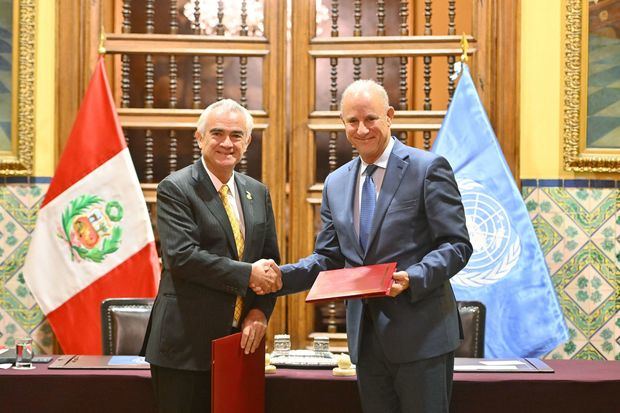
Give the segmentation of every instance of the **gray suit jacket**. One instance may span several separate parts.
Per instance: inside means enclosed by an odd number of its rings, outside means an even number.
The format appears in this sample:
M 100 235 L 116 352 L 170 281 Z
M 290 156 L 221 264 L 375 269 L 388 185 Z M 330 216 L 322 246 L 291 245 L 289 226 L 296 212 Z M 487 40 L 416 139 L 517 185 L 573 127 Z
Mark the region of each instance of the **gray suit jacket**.
M 386 355 L 391 362 L 401 363 L 433 357 L 456 349 L 462 336 L 456 303 L 449 279 L 465 266 L 472 252 L 465 223 L 465 217 L 460 195 L 451 168 L 445 159 L 432 153 L 409 147 L 396 140 L 388 161 L 387 168 L 377 202 L 366 253 L 362 250 L 353 224 L 353 207 L 356 183 L 360 162 L 358 158 L 344 165 L 329 175 L 324 184 L 321 214 L 323 225 L 317 239 L 314 253 L 295 264 L 282 266 L 284 287 L 278 294 L 297 292 L 310 288 L 319 272 L 323 270 L 391 262 L 397 262 L 397 270 L 404 270 L 409 274 L 410 288 L 395 298 L 390 297 L 367 299 L 367 307 Z M 358 361 L 364 307 L 362 300 L 348 300 L 346 314 L 348 343 L 353 363 Z
M 238 257 L 232 229 L 221 200 L 200 160 L 193 164 L 170 175 L 157 186 L 157 222 L 162 251 L 163 269 L 158 294 L 153 307 L 143 349 L 146 353 L 146 360 L 155 365 L 185 370 L 211 370 L 211 341 L 231 333 L 236 295 L 244 296 L 242 320 L 251 308 L 261 309 L 269 319 L 275 303 L 274 296 L 257 296 L 248 288 L 252 262 L 262 258 L 280 259 L 271 200 L 267 189 L 263 184 L 247 176 L 235 173 L 235 181 L 241 202 L 245 226 L 245 245 L 243 257 Z

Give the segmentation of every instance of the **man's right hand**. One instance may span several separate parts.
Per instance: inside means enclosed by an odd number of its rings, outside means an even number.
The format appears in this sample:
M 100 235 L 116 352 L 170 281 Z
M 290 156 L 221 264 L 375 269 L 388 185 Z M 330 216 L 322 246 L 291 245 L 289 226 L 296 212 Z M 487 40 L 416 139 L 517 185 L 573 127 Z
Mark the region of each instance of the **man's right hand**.
M 262 295 L 278 291 L 282 286 L 281 274 L 278 267 L 273 260 L 262 259 L 252 264 L 252 272 L 251 272 L 249 285 L 256 294 Z

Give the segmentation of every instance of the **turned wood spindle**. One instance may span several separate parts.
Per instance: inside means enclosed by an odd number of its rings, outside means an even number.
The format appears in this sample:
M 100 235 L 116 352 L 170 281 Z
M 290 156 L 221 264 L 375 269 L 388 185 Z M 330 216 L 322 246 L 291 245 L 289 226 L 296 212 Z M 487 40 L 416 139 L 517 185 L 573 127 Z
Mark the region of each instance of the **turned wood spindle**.
M 399 85 L 400 96 L 399 101 L 399 110 L 408 110 L 407 88 L 408 84 L 407 80 L 408 72 L 408 57 L 404 56 L 400 58 Z M 400 25 L 399 34 L 402 36 L 409 36 L 408 19 L 409 15 L 408 10 L 408 0 L 400 1 L 399 15 L 400 19 Z M 407 132 L 401 132 L 398 139 L 405 143 L 407 139 Z
M 423 148 L 426 150 L 430 150 L 431 146 L 430 142 L 431 138 L 431 132 L 427 130 L 423 131 Z
M 385 1 L 383 0 L 378 0 L 377 3 L 377 17 L 378 21 L 377 26 L 377 36 L 385 36 Z
M 178 21 L 178 9 L 177 0 L 170 0 L 169 14 L 170 18 L 170 34 L 178 34 L 178 30 L 179 26 Z
M 128 108 L 130 105 L 130 89 L 131 85 L 130 78 L 130 56 L 127 54 L 121 54 L 121 108 Z M 122 33 L 131 33 L 131 0 L 123 0 L 122 13 L 123 18 L 122 23 Z M 130 138 L 128 131 L 129 130 L 123 129 L 124 136 L 127 146 L 129 146 Z
M 361 0 L 354 0 L 354 25 L 353 36 L 358 37 L 362 36 L 361 25 Z M 362 59 L 359 57 L 353 57 L 353 81 L 361 79 L 361 67 Z
M 127 54 L 122 54 L 121 59 L 121 107 L 126 108 L 130 107 L 130 90 L 131 86 L 130 75 L 130 56 Z
M 453 80 L 454 70 L 454 65 L 456 60 L 454 55 L 452 55 L 447 57 L 448 63 L 448 105 L 451 101 L 455 90 L 455 81 Z M 449 18 L 448 31 L 448 35 L 456 35 L 455 21 L 456 13 L 456 9 L 455 0 L 448 0 L 448 14 Z
M 431 95 L 431 64 L 432 60 L 431 56 L 427 55 L 423 57 L 424 63 L 424 110 L 431 110 L 432 106 L 431 98 L 430 93 Z
M 428 36 L 432 35 L 431 18 L 432 14 L 432 1 L 430 0 L 425 0 L 425 22 L 424 35 Z
M 453 76 L 455 72 L 454 68 L 455 60 L 456 62 L 455 56 L 452 55 L 447 57 L 448 65 L 448 105 L 449 105 L 453 97 L 455 90 L 455 81 L 453 80 Z
M 225 27 L 223 23 L 224 11 L 224 2 L 220 0 L 217 4 L 217 16 L 218 22 L 216 26 L 216 34 L 219 35 L 224 35 L 225 31 Z
M 362 35 L 361 24 L 362 13 L 361 4 L 361 0 L 355 0 L 354 3 L 354 26 L 353 35 L 356 36 L 360 36 Z
M 153 93 L 154 85 L 154 66 L 153 57 L 150 53 L 145 56 L 145 108 L 153 108 L 154 102 L 154 97 Z M 146 0 L 146 34 L 154 34 L 154 0 Z
M 122 26 L 122 32 L 125 33 L 131 33 L 131 0 L 125 0 L 123 1 L 122 12 L 123 17 Z
M 153 34 L 154 32 L 154 11 L 155 13 L 154 4 L 154 0 L 146 0 L 145 8 L 146 12 L 146 33 L 149 34 Z
M 168 165 L 169 173 L 176 171 L 178 166 L 178 139 L 175 130 L 170 130 L 169 137 L 169 150 Z
M 199 56 L 192 56 L 192 109 L 202 109 L 201 96 L 201 65 Z M 201 34 L 200 21 L 200 0 L 196 0 L 194 3 L 194 19 L 192 27 L 193 33 L 195 35 Z M 197 144 L 194 139 L 194 147 L 193 154 L 196 160 L 197 158 L 196 153 L 198 149 Z
M 448 14 L 449 18 L 448 31 L 448 35 L 454 35 L 456 34 L 455 23 L 456 11 L 455 0 L 449 0 L 448 3 Z
M 216 98 L 218 101 L 224 98 L 224 56 L 216 56 Z
M 154 67 L 153 56 L 150 54 L 146 54 L 145 57 L 145 101 L 144 108 L 153 108 L 154 104 L 154 97 L 153 93 L 154 85 Z
M 385 36 L 385 0 L 377 0 L 377 19 L 378 17 L 377 33 L 376 31 L 377 36 Z M 383 86 L 385 70 L 384 72 L 385 57 L 378 57 L 376 60 L 376 78 L 377 82 Z
M 153 174 L 154 168 L 154 164 L 153 147 L 154 141 L 153 134 L 151 129 L 147 129 L 145 137 L 145 182 L 152 183 L 154 178 Z
M 247 10 L 247 0 L 242 0 L 241 5 L 241 22 L 240 35 L 243 36 L 247 36 L 248 34 L 247 15 L 248 17 Z

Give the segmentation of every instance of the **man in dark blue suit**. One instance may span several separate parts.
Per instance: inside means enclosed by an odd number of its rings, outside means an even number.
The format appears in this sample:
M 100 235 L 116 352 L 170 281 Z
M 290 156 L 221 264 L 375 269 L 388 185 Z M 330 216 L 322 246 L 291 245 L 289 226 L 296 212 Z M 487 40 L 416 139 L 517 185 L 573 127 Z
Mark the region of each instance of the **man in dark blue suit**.
M 322 229 L 317 238 L 314 253 L 296 263 L 282 266 L 283 289 L 279 292 L 287 294 L 309 289 L 320 271 L 331 269 L 391 262 L 398 263 L 389 297 L 347 301 L 347 332 L 349 349 L 353 362 L 357 364 L 358 385 L 364 412 L 448 412 L 452 382 L 454 354 L 462 336 L 456 303 L 449 279 L 464 267 L 472 253 L 461 199 L 453 173 L 447 161 L 438 155 L 406 146 L 391 136 L 391 125 L 394 113 L 384 88 L 371 80 L 361 80 L 353 83 L 344 91 L 341 102 L 341 116 L 349 142 L 361 155 L 332 173 L 325 180 L 321 210 Z

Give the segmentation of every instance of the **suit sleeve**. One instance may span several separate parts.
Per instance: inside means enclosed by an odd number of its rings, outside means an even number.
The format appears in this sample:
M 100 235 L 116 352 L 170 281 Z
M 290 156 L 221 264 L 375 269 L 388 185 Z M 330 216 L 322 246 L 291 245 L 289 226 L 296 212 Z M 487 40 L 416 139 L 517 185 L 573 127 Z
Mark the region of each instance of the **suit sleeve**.
M 190 201 L 178 185 L 170 180 L 164 180 L 157 187 L 157 221 L 164 264 L 168 267 L 173 278 L 178 278 L 188 282 L 195 283 L 211 289 L 223 291 L 227 293 L 245 296 L 249 282 L 251 270 L 251 264 L 238 261 L 211 253 L 205 249 L 201 248 L 199 228 L 194 218 Z
M 310 289 L 319 273 L 322 271 L 344 267 L 344 258 L 341 253 L 337 233 L 333 222 L 328 193 L 329 179 L 329 175 L 324 184 L 320 214 L 321 213 L 322 227 L 317 237 L 314 253 L 294 264 L 288 264 L 281 267 L 283 280 L 283 287 L 276 295 L 283 295 L 295 293 Z
M 261 257 L 273 259 L 279 266 L 280 262 L 280 257 L 273 209 L 269 191 L 265 188 L 265 208 L 267 221 L 266 224 L 266 231 L 263 252 Z M 273 312 L 276 300 L 276 295 L 269 294 L 269 295 L 256 296 L 256 298 L 253 303 L 252 308 L 261 310 L 265 315 L 268 320 Z M 249 295 L 254 292 L 248 291 Z
M 468 235 L 464 210 L 454 175 L 448 162 L 444 158 L 440 157 L 433 160 L 427 169 L 424 182 L 424 205 L 430 231 L 431 241 L 431 251 L 425 255 L 421 261 L 411 266 L 406 270 L 409 275 L 411 301 L 417 301 L 446 282 L 466 265 L 473 251 Z

